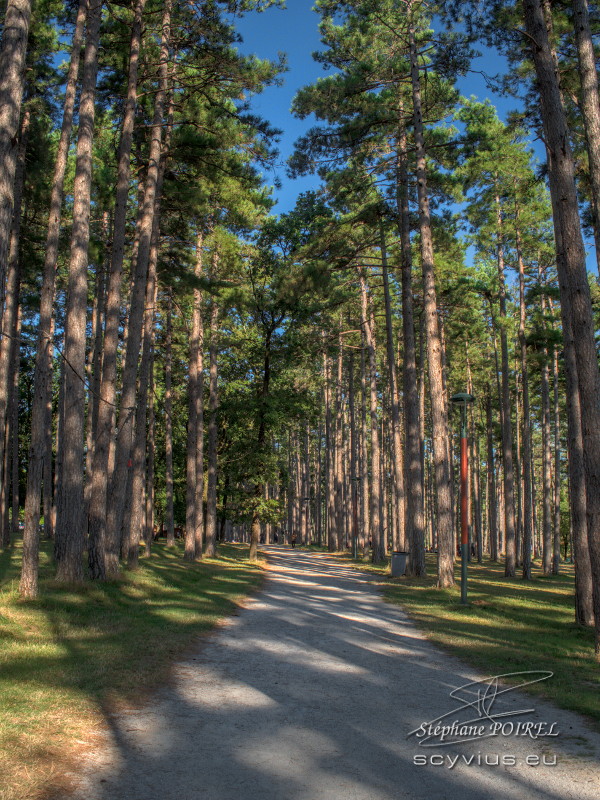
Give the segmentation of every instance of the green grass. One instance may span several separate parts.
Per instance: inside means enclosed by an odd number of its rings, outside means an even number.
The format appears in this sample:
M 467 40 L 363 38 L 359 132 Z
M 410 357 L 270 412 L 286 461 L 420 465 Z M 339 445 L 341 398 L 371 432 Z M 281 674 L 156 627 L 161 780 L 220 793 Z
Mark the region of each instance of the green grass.
M 263 575 L 260 565 L 247 561 L 247 546 L 224 545 L 219 548 L 219 557 L 194 564 L 184 563 L 180 544 L 170 551 L 165 545 L 156 545 L 151 559 L 140 559 L 140 569 L 124 573 L 119 580 L 104 584 L 88 583 L 77 588 L 53 583 L 49 544 L 45 542 L 41 566 L 41 597 L 36 601 L 21 601 L 18 596 L 20 545 L 0 555 L 0 762 L 2 766 L 0 800 L 22 800 L 41 797 L 49 785 L 60 786 L 65 765 L 64 752 L 75 758 L 78 748 L 88 748 L 95 731 L 111 710 L 139 702 L 145 694 L 167 680 L 173 660 L 190 648 L 200 635 L 212 629 L 220 620 L 234 612 L 243 598 L 262 583 Z
M 428 578 L 390 578 L 388 566 L 376 567 L 363 562 L 356 565 L 379 575 L 386 600 L 403 606 L 418 626 L 431 640 L 490 676 L 528 670 L 551 670 L 554 677 L 527 688 L 532 693 L 546 697 L 562 707 L 584 714 L 600 730 L 600 666 L 594 656 L 594 637 L 592 629 L 576 625 L 574 621 L 574 577 L 572 565 L 561 565 L 561 575 L 545 577 L 537 568 L 531 581 L 505 578 L 502 564 L 469 564 L 467 607 L 460 604 L 460 562 L 456 569 L 456 586 L 447 590 L 436 589 L 436 557 L 427 555 Z

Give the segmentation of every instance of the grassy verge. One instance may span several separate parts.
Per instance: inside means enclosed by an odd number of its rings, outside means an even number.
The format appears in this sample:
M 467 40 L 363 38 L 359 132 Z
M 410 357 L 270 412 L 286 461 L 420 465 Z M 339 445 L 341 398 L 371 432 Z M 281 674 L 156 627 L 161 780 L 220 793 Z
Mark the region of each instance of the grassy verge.
M 600 730 L 600 665 L 595 661 L 593 631 L 574 624 L 574 577 L 572 565 L 563 565 L 559 576 L 545 576 L 537 569 L 531 582 L 505 578 L 503 565 L 489 563 L 469 565 L 468 590 L 469 606 L 460 605 L 460 565 L 457 564 L 455 588 L 439 591 L 435 586 L 435 556 L 428 556 L 427 567 L 429 575 L 426 579 L 389 577 L 389 567 L 376 567 L 362 562 L 356 565 L 380 576 L 385 599 L 403 606 L 418 626 L 431 640 L 490 676 L 505 673 L 529 670 L 551 670 L 554 674 L 552 678 L 529 687 L 530 692 L 546 697 L 562 707 L 586 715 Z
M 139 571 L 125 573 L 117 582 L 71 587 L 53 583 L 48 544 L 42 557 L 40 600 L 22 602 L 17 595 L 20 546 L 0 555 L 0 762 L 2 766 L 0 800 L 28 800 L 41 797 L 48 787 L 60 787 L 67 756 L 75 759 L 78 749 L 88 748 L 105 715 L 118 707 L 139 702 L 146 693 L 168 679 L 170 664 L 193 644 L 197 636 L 212 629 L 222 618 L 232 613 L 243 598 L 263 581 L 260 566 L 247 561 L 247 546 L 221 546 L 219 557 L 194 564 L 183 563 L 181 546 L 170 550 L 157 544 L 151 559 L 141 559 Z

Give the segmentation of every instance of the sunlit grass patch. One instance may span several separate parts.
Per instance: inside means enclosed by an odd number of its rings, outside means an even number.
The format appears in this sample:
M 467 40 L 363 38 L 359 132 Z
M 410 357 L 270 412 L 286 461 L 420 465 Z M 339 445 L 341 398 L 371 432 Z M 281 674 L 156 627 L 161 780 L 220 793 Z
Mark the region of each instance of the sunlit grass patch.
M 172 549 L 157 544 L 150 559 L 141 558 L 138 571 L 125 571 L 120 579 L 101 584 L 89 582 L 78 588 L 58 584 L 52 579 L 51 544 L 44 542 L 41 563 L 41 594 L 38 600 L 22 601 L 18 596 L 20 545 L 0 555 L 0 762 L 2 766 L 0 800 L 31 800 L 43 797 L 49 786 L 59 786 L 68 756 L 87 746 L 109 710 L 140 701 L 148 692 L 168 679 L 172 662 L 194 644 L 198 637 L 231 613 L 248 594 L 262 583 L 263 574 L 259 564 L 247 561 L 248 548 L 242 545 L 220 545 L 218 557 L 193 564 L 183 562 L 181 543 Z
M 551 670 L 554 674 L 551 679 L 530 686 L 526 690 L 546 697 L 560 706 L 587 715 L 600 729 L 600 666 L 594 658 L 594 637 L 593 630 L 576 625 L 574 614 L 574 574 L 572 565 L 562 564 L 559 576 L 544 576 L 537 566 L 532 581 L 505 578 L 503 565 L 486 562 L 482 564 L 470 563 L 468 569 L 468 606 L 460 604 L 460 561 L 456 562 L 455 587 L 442 590 L 436 589 L 436 563 L 434 555 L 427 555 L 428 576 L 421 578 L 390 578 L 388 564 L 376 566 L 362 560 L 353 564 L 378 576 L 386 600 L 402 605 L 429 639 L 475 666 L 487 676 L 527 670 Z

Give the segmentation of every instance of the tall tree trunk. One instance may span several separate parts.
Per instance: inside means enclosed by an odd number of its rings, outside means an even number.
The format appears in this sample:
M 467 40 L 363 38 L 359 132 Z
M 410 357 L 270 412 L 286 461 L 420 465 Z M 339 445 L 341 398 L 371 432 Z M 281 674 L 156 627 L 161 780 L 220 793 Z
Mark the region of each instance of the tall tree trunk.
M 546 358 L 546 350 L 544 347 L 544 360 L 541 379 L 542 391 L 542 487 L 543 491 L 542 495 L 543 515 L 542 519 L 543 533 L 542 537 L 543 543 L 543 568 L 544 574 L 552 574 L 552 547 L 553 543 L 552 534 L 551 489 L 551 450 L 550 427 L 550 408 L 548 366 Z
M 135 435 L 132 456 L 130 515 L 125 531 L 123 546 L 123 556 L 127 558 L 128 566 L 135 569 L 138 565 L 140 540 L 144 530 L 146 502 L 145 490 L 146 484 L 147 419 L 148 397 L 152 364 L 152 356 L 158 281 L 157 276 L 159 250 L 162 190 L 166 163 L 169 153 L 173 122 L 173 104 L 171 99 L 167 116 L 167 123 L 156 185 L 155 206 L 148 266 L 143 328 L 143 346 L 140 366 L 138 395 L 135 424 Z
M 114 451 L 113 433 L 115 414 L 118 346 L 119 340 L 121 287 L 126 235 L 127 209 L 130 187 L 130 165 L 137 96 L 138 68 L 142 29 L 142 16 L 146 0 L 137 0 L 131 32 L 127 90 L 117 160 L 117 179 L 111 255 L 105 306 L 105 324 L 100 392 L 101 400 L 98 405 L 98 416 L 92 463 L 89 517 L 89 540 L 88 559 L 91 577 L 103 580 L 107 575 L 115 577 L 119 570 L 118 551 L 115 532 L 107 532 L 107 495 L 110 477 L 114 466 L 111 462 Z
M 90 215 L 95 102 L 100 27 L 102 14 L 102 0 L 91 0 L 87 21 L 86 42 L 78 119 L 79 123 L 75 175 L 73 194 L 74 200 L 66 314 L 64 355 L 66 360 L 64 398 L 64 426 L 62 431 L 63 449 L 62 472 L 59 483 L 60 491 L 57 501 L 57 521 L 55 535 L 61 557 L 57 566 L 57 579 L 70 582 L 83 580 L 83 556 L 86 529 L 84 517 L 84 443 L 85 389 L 84 385 L 86 341 L 88 252 L 90 233 Z
M 567 442 L 568 458 L 570 526 L 575 568 L 575 620 L 582 625 L 594 626 L 593 582 L 588 539 L 587 506 L 580 403 L 577 379 L 577 369 L 572 330 L 568 324 L 563 330 L 564 352 L 564 362 L 566 381 L 566 401 L 568 428 Z
M 204 489 L 204 428 L 203 405 L 204 384 L 203 371 L 204 334 L 203 307 L 203 295 L 199 288 L 195 287 L 193 293 L 192 327 L 189 352 L 188 389 L 188 421 L 186 459 L 186 514 L 185 559 L 192 560 L 202 557 L 204 526 L 203 499 Z M 199 226 L 196 243 L 195 278 L 201 279 L 203 271 L 203 254 L 204 232 Z
M 172 388 L 172 341 L 173 337 L 172 314 L 172 297 L 170 289 L 167 294 L 165 349 L 165 467 L 165 480 L 166 502 L 165 514 L 166 542 L 168 547 L 173 547 L 175 543 L 174 522 L 174 479 L 173 456 L 173 411 Z M 193 522 L 191 526 L 193 536 Z
M 360 410 L 361 416 L 360 459 L 360 489 L 361 493 L 360 506 L 360 528 L 362 540 L 362 554 L 367 556 L 369 544 L 372 539 L 372 521 L 369 510 L 369 495 L 368 443 L 367 402 L 366 348 L 366 335 L 363 327 L 361 338 L 361 406 Z
M 96 266 L 91 325 L 92 333 L 90 350 L 87 361 L 88 405 L 86 421 L 86 455 L 85 515 L 88 519 L 92 483 L 93 445 L 97 431 L 98 417 L 98 408 L 100 400 L 101 371 L 103 338 L 102 334 L 105 309 L 105 292 L 106 264 L 99 262 Z M 108 241 L 109 234 L 108 227 L 108 212 L 103 212 L 103 233 L 104 243 Z
M 323 438 L 322 423 L 320 419 L 318 428 L 316 450 L 316 473 L 317 477 L 316 481 L 315 504 L 316 511 L 315 516 L 317 545 L 322 548 L 323 542 L 323 528 L 322 524 L 323 516 L 322 510 L 323 497 L 322 493 L 323 479 L 322 439 Z
M 551 480 L 551 449 L 550 416 L 549 370 L 548 361 L 548 352 L 546 346 L 542 350 L 541 381 L 542 427 L 542 541 L 542 565 L 544 574 L 548 575 L 552 573 L 552 545 Z
M 0 307 L 4 299 L 4 294 L 14 208 L 14 191 L 18 154 L 18 136 L 21 106 L 24 87 L 27 45 L 31 11 L 31 0 L 8 0 L 5 13 L 0 50 Z
M 12 432 L 14 427 L 13 400 L 15 396 L 14 378 L 15 360 L 19 358 L 20 350 L 19 336 L 20 324 L 20 306 L 19 301 L 21 278 L 20 255 L 19 251 L 23 192 L 25 176 L 25 162 L 30 123 L 30 110 L 25 110 L 21 121 L 14 189 L 14 207 L 9 249 L 5 305 L 1 322 L 2 336 L 0 340 L 0 458 L 3 462 L 0 474 L 0 486 L 5 514 L 0 536 L 8 543 L 10 539 L 10 529 L 8 513 L 10 505 L 9 492 L 11 477 L 9 469 Z
M 557 250 L 557 258 L 563 330 L 570 325 L 575 349 L 580 402 L 587 503 L 588 541 L 592 574 L 596 633 L 595 640 L 595 654 L 600 659 L 600 403 L 600 372 L 597 358 L 594 323 L 590 292 L 585 265 L 585 253 L 582 237 L 574 173 L 574 165 L 566 117 L 561 100 L 558 76 L 554 66 L 542 7 L 539 0 L 524 0 L 526 30 L 533 43 L 532 50 L 538 85 L 548 158 L 548 172 Z
M 516 234 L 517 252 L 519 275 L 519 306 L 520 310 L 519 327 L 519 337 L 521 368 L 521 381 L 523 397 L 523 490 L 523 579 L 531 580 L 531 562 L 533 538 L 533 509 L 531 488 L 532 484 L 531 414 L 529 392 L 529 375 L 527 361 L 527 347 L 525 331 L 526 314 L 525 297 L 525 273 L 521 247 L 521 235 L 520 230 L 517 226 Z M 517 223 L 519 212 L 517 208 Z
M 554 465 L 553 528 L 553 563 L 552 570 L 553 574 L 559 574 L 560 562 L 560 545 L 561 541 L 560 528 L 561 513 L 560 509 L 561 487 L 561 457 L 560 424 L 559 383 L 558 348 L 555 344 L 553 351 L 553 426 L 554 448 Z
M 51 429 L 53 329 L 53 307 L 64 181 L 72 124 L 82 41 L 89 0 L 80 0 L 71 48 L 71 57 L 66 86 L 61 132 L 59 140 L 52 183 L 41 292 L 33 392 L 25 506 L 25 520 L 23 538 L 23 556 L 20 592 L 22 597 L 36 597 L 38 591 L 39 527 L 42 481 L 44 482 L 44 520 L 46 536 L 55 530 L 51 520 L 53 513 L 49 501 L 53 490 L 47 481 L 51 479 Z
M 423 470 L 420 435 L 419 402 L 417 380 L 413 293 L 412 288 L 412 254 L 410 238 L 410 225 L 406 155 L 406 133 L 403 125 L 400 132 L 400 149 L 398 161 L 397 199 L 402 258 L 402 313 L 403 335 L 403 381 L 405 437 L 405 487 L 406 509 L 405 517 L 406 535 L 410 554 L 407 566 L 407 574 L 419 576 L 426 574 L 425 557 L 425 536 L 423 512 Z
M 155 480 L 155 436 L 156 426 L 154 380 L 155 334 L 155 326 L 152 331 L 149 372 L 148 395 L 148 420 L 147 443 L 147 462 L 145 520 L 144 537 L 146 558 L 150 556 L 154 538 Z M 154 300 L 156 306 L 156 290 Z
M 426 465 L 426 410 L 425 403 L 426 381 L 425 329 L 424 314 L 422 310 L 420 315 L 419 328 L 419 358 L 417 374 L 417 391 L 419 407 L 419 445 L 421 465 L 422 487 L 422 494 L 423 504 L 422 511 L 424 523 L 424 532 L 427 527 L 428 522 L 426 517 L 428 500 L 426 495 L 427 489 L 427 483 L 430 477 Z M 433 539 L 429 535 L 428 540 L 433 547 Z
M 306 544 L 311 544 L 311 509 L 312 505 L 311 488 L 310 441 L 310 429 L 308 421 L 305 427 L 304 435 L 303 460 L 303 493 L 304 515 L 304 535 Z
M 147 426 L 148 389 L 149 391 L 153 331 L 155 318 L 155 308 L 157 293 L 157 270 L 159 238 L 160 211 L 157 207 L 154 217 L 154 227 L 148 269 L 142 352 L 140 367 L 135 426 L 135 436 L 132 454 L 131 518 L 129 528 L 126 532 L 126 554 L 129 568 L 134 569 L 138 566 L 140 541 L 144 525 L 146 474 Z M 160 205 L 160 194 L 155 202 Z M 163 160 L 161 171 L 165 168 Z
M 15 346 L 13 352 L 13 362 L 12 371 L 13 383 L 11 391 L 10 412 L 11 484 L 11 501 L 12 505 L 11 518 L 11 527 L 8 532 L 10 538 L 16 535 L 19 529 L 20 491 L 19 483 L 20 475 L 19 405 L 20 397 L 19 386 L 21 351 L 20 341 L 21 337 L 22 321 L 21 309 L 19 306 L 15 329 Z
M 139 227 L 139 239 L 128 318 L 127 346 L 124 360 L 118 431 L 115 454 L 115 467 L 112 479 L 111 502 L 108 506 L 108 531 L 113 537 L 108 548 L 118 551 L 121 540 L 126 497 L 128 468 L 133 440 L 138 363 L 141 344 L 147 274 L 151 245 L 162 149 L 163 129 L 168 86 L 171 31 L 171 14 L 172 0 L 166 0 L 163 7 L 158 91 L 155 96 L 145 188 Z
M 518 357 L 515 353 L 515 417 L 516 482 L 515 480 L 516 498 L 516 567 L 522 566 L 523 526 L 523 496 L 524 492 L 522 467 L 523 461 L 521 450 L 522 414 L 522 390 L 517 362 Z
M 336 547 L 335 530 L 335 514 L 334 447 L 331 400 L 331 372 L 329 356 L 324 352 L 323 357 L 324 381 L 325 421 L 325 455 L 326 459 L 325 466 L 325 511 L 328 548 L 329 552 L 335 552 Z
M 336 551 L 343 550 L 344 523 L 343 518 L 343 479 L 342 475 L 343 447 L 343 393 L 342 389 L 343 375 L 343 343 L 341 334 L 342 320 L 340 319 L 339 326 L 337 364 L 335 387 L 335 427 L 334 450 L 334 476 L 335 530 L 334 535 Z
M 578 56 L 578 68 L 581 86 L 581 109 L 583 117 L 589 164 L 589 174 L 592 191 L 592 205 L 595 235 L 600 235 L 600 103 L 595 51 L 591 32 L 587 0 L 572 0 L 573 17 Z M 597 265 L 600 275 L 600 260 Z
M 53 482 L 52 515 L 52 527 L 54 532 L 56 531 L 57 511 L 57 504 L 60 493 L 60 483 L 62 475 L 63 447 L 63 442 L 62 431 L 64 423 L 65 385 L 65 362 L 61 357 L 59 372 L 58 404 L 56 416 L 56 424 L 55 447 L 56 452 L 55 467 Z M 53 553 L 56 562 L 60 556 L 58 552 L 61 544 L 60 540 L 54 537 Z
M 413 116 L 417 165 L 416 169 L 417 179 L 425 319 L 426 323 L 428 364 L 432 419 L 432 435 L 435 466 L 438 555 L 438 584 L 441 589 L 454 585 L 454 546 L 449 456 L 450 448 L 448 425 L 448 410 L 444 395 L 443 358 L 438 318 L 435 277 L 433 242 L 427 183 L 426 159 L 421 104 L 421 86 L 416 43 L 412 21 L 409 35 L 410 45 L 411 77 L 414 115 Z
M 503 233 L 503 221 L 500 197 L 496 195 L 497 223 L 497 261 L 499 285 L 500 317 L 500 331 L 502 386 L 502 455 L 503 463 L 505 550 L 506 551 L 505 572 L 505 577 L 516 577 L 516 543 L 515 520 L 514 473 L 509 375 L 508 340 L 506 326 L 507 320 Z
M 293 443 L 294 439 L 292 431 L 288 430 L 288 467 L 287 504 L 287 529 L 288 543 L 291 543 L 291 539 L 294 532 L 294 514 L 295 492 L 294 462 L 293 457 L 294 447 Z
M 493 562 L 498 561 L 498 528 L 497 515 L 495 465 L 493 438 L 493 422 L 491 398 L 491 389 L 489 385 L 486 397 L 486 416 L 487 438 L 487 487 L 489 523 L 490 553 L 490 557 Z
M 272 321 L 270 326 L 264 329 L 264 344 L 263 377 L 259 400 L 257 420 L 258 424 L 257 447 L 259 453 L 263 453 L 266 440 L 267 424 L 267 404 L 270 390 L 271 372 L 271 352 L 273 332 L 282 321 Z M 256 560 L 260 533 L 260 512 L 256 504 L 252 517 L 249 556 L 250 560 Z M 265 484 L 259 481 L 254 486 L 254 497 L 256 501 L 260 498 Z
M 44 535 L 47 540 L 54 540 L 54 491 L 53 468 L 53 435 L 52 392 L 50 387 L 50 391 L 46 397 L 46 407 L 44 411 L 43 440 L 41 448 L 43 461 L 42 468 L 43 490 L 42 503 L 44 519 Z M 53 316 L 51 319 L 49 341 L 53 342 L 55 325 Z M 48 350 L 51 346 L 47 343 L 43 349 Z M 33 404 L 38 401 L 34 393 Z M 34 387 L 36 379 L 34 375 Z M 30 472 L 28 469 L 28 480 Z
M 350 354 L 348 370 L 348 385 L 350 436 L 350 458 L 349 481 L 351 508 L 351 551 L 354 557 L 357 553 L 358 531 L 358 497 L 357 444 L 355 392 L 354 351 L 351 349 Z
M 380 464 L 381 460 L 377 392 L 377 370 L 374 332 L 372 326 L 372 318 L 369 310 L 366 280 L 361 271 L 360 280 L 361 292 L 362 324 L 369 361 L 370 412 L 371 446 L 371 502 L 370 506 L 372 541 L 372 559 L 374 563 L 381 563 L 385 558 L 385 546 L 382 515 L 382 493 Z
M 213 558 L 216 553 L 217 499 L 217 457 L 218 435 L 217 417 L 218 401 L 218 368 L 217 357 L 219 308 L 217 298 L 213 295 L 211 299 L 210 313 L 209 368 L 209 410 L 208 443 L 207 498 L 206 529 L 206 555 Z M 211 280 L 216 281 L 218 274 L 218 253 L 215 249 L 212 260 Z
M 394 501 L 395 511 L 395 523 L 398 533 L 394 543 L 400 551 L 406 552 L 409 544 L 406 535 L 405 493 L 404 480 L 404 461 L 402 449 L 402 435 L 400 418 L 399 393 L 392 324 L 391 303 L 389 284 L 385 235 L 382 223 L 380 223 L 380 241 L 386 324 L 386 344 L 391 410 L 391 447 Z
M 481 498 L 482 494 L 481 483 L 481 472 L 480 455 L 479 436 L 474 423 L 472 427 L 473 432 L 471 448 L 472 476 L 472 491 L 475 526 L 475 536 L 477 561 L 482 564 L 483 556 L 483 538 L 482 505 Z
M 11 352 L 11 366 L 10 370 L 11 382 L 9 391 L 5 451 L 5 480 L 3 490 L 3 522 L 0 534 L 0 547 L 8 548 L 14 535 L 18 534 L 19 511 L 19 385 L 21 350 L 20 342 L 22 317 L 20 304 L 19 305 L 11 336 L 12 343 Z

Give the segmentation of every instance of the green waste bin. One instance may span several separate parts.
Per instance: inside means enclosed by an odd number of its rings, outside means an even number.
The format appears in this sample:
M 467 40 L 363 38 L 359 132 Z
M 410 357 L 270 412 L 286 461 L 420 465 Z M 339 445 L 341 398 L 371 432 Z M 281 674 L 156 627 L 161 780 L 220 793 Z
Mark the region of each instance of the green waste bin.
M 408 554 L 407 552 L 399 551 L 395 551 L 392 553 L 391 566 L 391 573 L 392 577 L 398 577 L 405 574 Z

